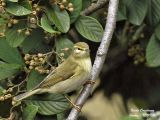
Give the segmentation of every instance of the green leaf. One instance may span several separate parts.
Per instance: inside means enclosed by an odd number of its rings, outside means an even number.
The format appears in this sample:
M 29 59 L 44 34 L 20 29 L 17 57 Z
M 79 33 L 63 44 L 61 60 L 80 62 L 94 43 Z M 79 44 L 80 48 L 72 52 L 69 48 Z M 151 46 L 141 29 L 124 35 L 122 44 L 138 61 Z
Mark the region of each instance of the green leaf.
M 3 91 L 4 89 L 1 85 L 0 87 L 0 96 L 4 94 Z
M 73 45 L 74 45 L 68 38 L 64 37 L 59 37 L 56 42 L 56 51 L 58 54 L 63 53 L 64 53 L 64 58 L 66 59 L 70 54 L 72 50 Z M 58 63 L 60 63 L 60 59 L 57 55 L 57 59 Z M 64 51 L 64 48 L 69 48 L 69 50 L 68 51 Z
M 0 31 L 1 33 L 5 33 L 6 27 L 5 23 L 4 25 L 1 25 L 0 27 Z
M 159 13 L 160 9 L 160 0 L 148 0 L 148 11 L 147 16 L 146 20 L 147 18 L 147 23 L 152 26 L 155 26 L 159 23 L 160 19 L 160 11 Z
M 32 89 L 37 85 L 44 79 L 45 75 L 42 75 L 37 72 L 38 71 L 32 70 L 30 73 L 30 74 L 27 81 L 27 90 L 31 90 Z
M 103 34 L 103 29 L 100 23 L 95 19 L 91 17 L 87 16 L 80 16 L 82 17 L 78 17 L 80 18 L 76 21 L 75 26 L 78 32 L 84 37 L 89 40 L 96 42 L 100 42 L 102 38 Z
M 20 23 L 16 25 L 15 25 L 11 28 L 9 28 L 6 32 L 6 39 L 10 46 L 15 47 L 19 46 L 24 40 L 24 39 L 28 36 L 24 34 L 24 31 L 23 31 L 20 33 L 17 32 L 18 29 L 24 29 L 25 25 L 24 23 Z
M 31 34 L 31 35 L 26 38 L 22 44 L 22 48 L 24 53 L 33 52 L 37 51 L 38 52 L 46 52 L 50 50 L 50 47 L 44 43 L 45 39 L 44 36 L 45 38 L 45 34 L 42 29 L 34 29 Z
M 125 3 L 127 7 L 128 19 L 132 24 L 138 25 L 142 24 L 143 21 L 146 15 L 148 6 L 148 0 L 124 0 L 124 5 Z
M 45 14 L 43 17 L 42 15 L 41 22 L 41 27 L 46 31 L 50 33 L 56 33 L 54 34 L 59 33 L 61 32 L 59 32 L 54 30 L 52 27 L 50 22 L 46 16 Z
M 65 33 L 69 30 L 70 26 L 70 19 L 68 13 L 67 14 L 66 10 L 61 11 L 58 6 L 53 6 L 55 7 L 50 8 L 52 7 L 48 7 L 47 10 L 47 15 L 51 22 L 53 22 L 58 29 L 59 30 L 64 33 Z
M 19 71 L 21 66 L 22 65 L 15 64 L 11 64 L 4 63 L 0 64 L 0 80 L 7 78 L 13 75 Z
M 82 10 L 83 10 L 87 8 L 92 4 L 92 0 L 82 0 Z
M 117 14 L 117 21 L 126 20 L 127 18 L 127 12 L 126 5 L 121 1 L 120 1 Z
M 6 24 L 8 22 L 2 18 L 0 18 L 0 26 Z
M 34 96 L 30 97 L 30 100 L 29 97 L 27 101 L 26 99 L 26 103 L 28 104 L 32 104 L 38 106 L 38 113 L 42 114 L 43 115 L 52 115 L 60 113 L 64 111 L 69 108 L 70 105 L 67 100 L 64 96 L 65 95 L 57 94 L 49 94 L 45 95 L 39 95 L 39 98 L 37 94 L 37 96 Z
M 160 24 L 156 27 L 155 32 L 155 34 L 159 41 L 160 39 Z
M 65 114 L 64 113 L 61 113 L 57 114 L 57 120 L 65 120 Z
M 27 15 L 31 13 L 32 13 L 32 11 L 28 1 L 26 0 L 24 0 L 18 3 L 14 2 L 7 2 L 6 11 L 16 16 L 22 16 Z
M 38 106 L 30 104 L 31 105 L 27 105 L 24 109 L 23 114 L 23 120 L 34 120 L 37 112 L 38 112 Z
M 155 67 L 160 66 L 160 54 L 158 54 L 160 50 L 160 40 L 159 42 L 155 36 L 155 34 L 153 34 L 152 37 L 151 37 L 146 49 L 146 55 L 147 65 L 151 67 Z
M 19 0 L 18 3 L 27 9 L 32 11 L 32 6 L 29 2 L 29 0 Z
M 8 0 L 6 1 L 14 2 L 18 2 L 18 0 Z
M 82 9 L 82 0 L 70 0 L 71 3 L 73 3 L 74 11 L 70 13 L 70 15 L 71 23 L 75 22 L 78 17 L 79 16 Z
M 10 46 L 9 45 L 5 39 L 4 38 L 0 38 L 0 58 L 5 61 L 9 63 L 16 63 L 17 64 L 24 65 L 24 62 L 18 50 L 16 49 L 18 48 L 13 48 Z

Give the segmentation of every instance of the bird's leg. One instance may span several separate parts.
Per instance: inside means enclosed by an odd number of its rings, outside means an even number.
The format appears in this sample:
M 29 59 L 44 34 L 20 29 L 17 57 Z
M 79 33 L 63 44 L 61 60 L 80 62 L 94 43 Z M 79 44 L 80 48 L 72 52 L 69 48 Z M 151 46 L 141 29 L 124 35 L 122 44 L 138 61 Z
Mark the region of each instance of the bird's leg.
M 76 105 L 65 95 L 65 97 L 69 102 L 76 110 L 80 112 L 81 110 L 80 106 Z
M 95 81 L 91 80 L 87 80 L 84 85 L 84 86 L 88 84 L 93 85 L 95 84 Z M 93 90 L 92 92 L 91 90 L 90 95 L 92 95 Z
M 95 81 L 91 80 L 87 80 L 84 85 L 89 84 L 94 85 L 95 83 Z

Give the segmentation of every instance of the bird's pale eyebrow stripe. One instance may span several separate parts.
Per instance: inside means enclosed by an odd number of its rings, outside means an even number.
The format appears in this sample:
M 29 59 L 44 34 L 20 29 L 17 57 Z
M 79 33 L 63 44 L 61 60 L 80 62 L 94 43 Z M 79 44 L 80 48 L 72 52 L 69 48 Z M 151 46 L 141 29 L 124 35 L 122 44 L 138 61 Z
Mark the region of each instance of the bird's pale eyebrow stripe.
M 82 50 L 86 50 L 86 49 L 79 46 L 74 46 L 74 48 L 78 48 Z
M 89 49 L 81 46 L 79 46 L 76 45 L 72 47 L 77 48 L 78 48 L 83 51 L 87 51 Z

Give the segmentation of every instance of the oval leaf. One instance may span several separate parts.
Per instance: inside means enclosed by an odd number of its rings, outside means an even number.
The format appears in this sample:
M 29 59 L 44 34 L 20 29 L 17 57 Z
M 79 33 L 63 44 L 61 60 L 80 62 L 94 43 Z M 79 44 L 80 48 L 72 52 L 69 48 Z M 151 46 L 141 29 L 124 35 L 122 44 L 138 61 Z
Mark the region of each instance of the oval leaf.
M 127 18 L 127 12 L 126 5 L 122 2 L 124 1 L 120 1 L 118 8 L 117 15 L 117 21 L 126 20 Z
M 73 3 L 74 11 L 70 13 L 70 15 L 71 23 L 75 22 L 78 17 L 79 16 L 82 9 L 82 0 L 70 0 L 71 3 Z
M 46 95 L 42 95 L 40 96 L 39 94 L 39 97 L 37 96 L 30 97 L 30 100 L 29 97 L 27 101 L 26 99 L 26 103 L 28 104 L 32 104 L 38 106 L 38 113 L 42 114 L 43 115 L 52 115 L 60 113 L 64 111 L 69 108 L 70 105 L 67 100 L 64 96 L 65 95 L 57 94 L 48 94 Z
M 124 2 L 127 7 L 128 17 L 129 21 L 133 24 L 138 25 L 142 24 L 143 21 L 146 15 L 148 8 L 147 10 L 148 6 L 148 0 L 124 0 Z
M 43 30 L 41 29 L 34 29 L 31 34 L 31 35 L 26 38 L 22 44 L 22 48 L 24 53 L 33 52 L 37 51 L 38 52 L 45 52 L 50 51 L 50 47 L 48 45 L 44 44 L 45 38 L 44 39 L 45 35 L 45 34 Z
M 0 65 L 0 80 L 7 78 L 18 72 L 20 69 L 21 65 L 15 64 L 11 64 L 3 63 L 1 64 Z
M 49 22 L 47 17 L 46 16 L 45 14 L 43 17 L 42 15 L 41 22 L 41 27 L 46 31 L 50 33 L 55 33 L 53 34 L 60 33 L 60 32 L 54 30 L 51 25 L 50 22 Z
M 22 16 L 27 15 L 33 12 L 28 8 L 25 6 L 30 6 L 28 4 L 30 3 L 26 2 L 21 2 L 26 4 L 19 4 L 15 2 L 7 2 L 7 4 L 6 11 L 16 16 Z
M 96 42 L 100 42 L 102 38 L 103 34 L 103 29 L 100 23 L 95 19 L 91 17 L 87 16 L 82 16 L 76 21 L 75 26 L 78 32 L 84 37 L 89 40 Z
M 9 45 L 5 39 L 4 38 L 0 38 L 0 58 L 5 61 L 9 63 L 16 63 L 17 64 L 24 65 L 24 62 L 18 50 L 16 49 L 18 48 L 13 48 L 10 46 Z
M 24 34 L 24 31 L 23 31 L 20 33 L 17 32 L 18 29 L 24 29 L 25 26 L 24 23 L 20 23 L 16 25 L 15 25 L 11 28 L 9 28 L 6 32 L 6 39 L 10 46 L 15 47 L 19 46 L 24 40 L 24 39 L 28 36 Z
M 44 79 L 45 75 L 42 75 L 37 72 L 38 71 L 32 70 L 34 71 L 31 71 L 27 81 L 27 90 L 31 90 L 32 89 L 37 85 Z
M 58 6 L 53 6 L 55 7 L 50 8 L 52 7 L 48 7 L 47 10 L 47 15 L 51 22 L 53 22 L 58 29 L 59 30 L 64 33 L 65 33 L 69 30 L 70 26 L 70 19 L 68 13 L 67 14 L 66 10 L 61 11 Z
M 28 105 L 24 108 L 23 113 L 23 117 L 22 115 L 23 119 L 24 120 L 34 120 L 35 117 L 37 112 L 38 112 L 38 106 L 30 104 L 31 105 Z
M 147 46 L 146 53 L 147 65 L 149 65 L 151 67 L 155 67 L 160 66 L 160 53 L 159 55 L 160 47 L 160 43 L 157 39 L 154 34 L 153 34 Z
M 148 0 L 148 9 L 147 16 L 146 20 L 147 18 L 147 23 L 152 26 L 155 26 L 159 23 L 160 19 L 160 11 L 159 13 L 160 9 L 160 0 Z

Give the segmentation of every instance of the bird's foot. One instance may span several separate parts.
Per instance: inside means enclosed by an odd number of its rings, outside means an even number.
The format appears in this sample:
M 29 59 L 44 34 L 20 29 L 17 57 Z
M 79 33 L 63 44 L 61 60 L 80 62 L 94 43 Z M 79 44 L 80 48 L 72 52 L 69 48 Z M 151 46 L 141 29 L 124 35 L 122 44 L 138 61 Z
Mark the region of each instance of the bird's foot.
M 81 112 L 81 107 L 78 105 L 72 104 L 72 105 L 77 111 Z
M 75 105 L 66 95 L 65 97 L 69 102 L 72 106 L 73 107 L 78 111 L 81 112 L 81 107 L 79 105 Z
M 85 85 L 88 84 L 94 85 L 95 83 L 95 81 L 91 80 L 87 80 L 85 84 Z

